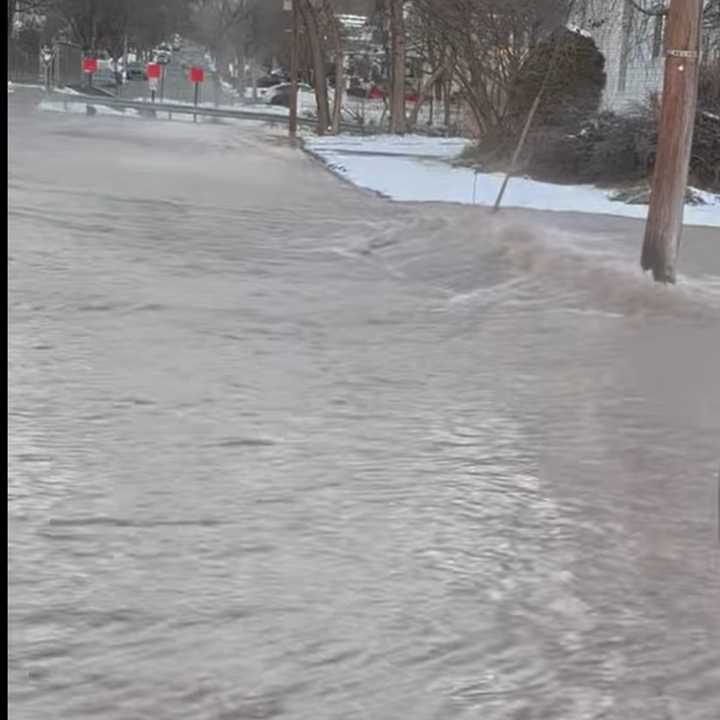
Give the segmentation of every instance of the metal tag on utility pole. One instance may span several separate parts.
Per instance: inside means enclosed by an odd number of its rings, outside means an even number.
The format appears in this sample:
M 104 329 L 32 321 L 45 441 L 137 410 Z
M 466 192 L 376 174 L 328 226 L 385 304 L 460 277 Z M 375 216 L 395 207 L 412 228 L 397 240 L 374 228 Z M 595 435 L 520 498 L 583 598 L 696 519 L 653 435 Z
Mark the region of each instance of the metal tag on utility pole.
M 283 11 L 290 12 L 293 10 L 293 0 L 283 0 Z

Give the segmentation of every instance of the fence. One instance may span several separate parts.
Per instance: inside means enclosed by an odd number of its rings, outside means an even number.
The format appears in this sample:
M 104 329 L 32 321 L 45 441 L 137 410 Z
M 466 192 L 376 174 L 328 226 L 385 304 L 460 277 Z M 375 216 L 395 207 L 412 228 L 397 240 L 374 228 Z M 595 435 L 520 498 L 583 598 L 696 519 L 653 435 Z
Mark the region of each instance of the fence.
M 82 73 L 82 52 L 80 47 L 69 43 L 59 42 L 54 47 L 54 56 L 52 70 L 53 85 L 60 86 L 82 83 L 83 78 Z
M 8 79 L 16 82 L 35 83 L 42 82 L 44 77 L 44 71 L 41 62 L 39 48 L 32 48 L 15 38 L 8 38 Z
M 49 81 L 56 86 L 61 86 L 82 83 L 82 51 L 78 46 L 64 42 L 57 42 L 53 47 L 53 58 L 48 68 L 41 58 L 41 48 L 21 42 L 14 38 L 10 38 L 8 42 L 8 80 L 19 83 L 38 83 L 45 84 Z

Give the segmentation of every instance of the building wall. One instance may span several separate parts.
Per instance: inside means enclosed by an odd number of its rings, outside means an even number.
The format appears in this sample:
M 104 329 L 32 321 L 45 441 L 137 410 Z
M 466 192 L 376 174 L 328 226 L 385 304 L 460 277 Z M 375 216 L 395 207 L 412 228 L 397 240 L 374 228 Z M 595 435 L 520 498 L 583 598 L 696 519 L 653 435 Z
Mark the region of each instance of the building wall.
M 607 82 L 603 98 L 603 108 L 617 112 L 627 112 L 645 101 L 653 94 L 660 93 L 662 88 L 664 67 L 664 18 L 647 17 L 633 8 L 626 0 L 586 0 L 580 7 L 574 19 L 575 24 L 591 34 L 606 59 Z M 647 6 L 655 5 L 655 0 L 644 0 Z

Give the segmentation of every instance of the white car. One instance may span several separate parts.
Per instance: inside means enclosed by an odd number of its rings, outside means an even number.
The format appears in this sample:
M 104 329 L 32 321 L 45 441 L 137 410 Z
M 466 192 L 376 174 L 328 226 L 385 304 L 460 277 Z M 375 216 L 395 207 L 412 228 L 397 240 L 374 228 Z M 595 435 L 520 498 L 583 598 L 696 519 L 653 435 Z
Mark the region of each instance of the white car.
M 153 51 L 153 60 L 154 62 L 162 65 L 166 65 L 170 63 L 172 55 L 172 51 L 170 47 L 166 44 L 162 44 Z

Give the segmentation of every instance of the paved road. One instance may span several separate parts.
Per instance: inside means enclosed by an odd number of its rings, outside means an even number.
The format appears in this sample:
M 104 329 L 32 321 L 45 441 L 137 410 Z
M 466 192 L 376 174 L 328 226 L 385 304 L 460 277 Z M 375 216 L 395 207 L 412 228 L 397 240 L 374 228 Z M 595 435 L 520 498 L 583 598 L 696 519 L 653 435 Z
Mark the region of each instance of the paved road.
M 174 100 L 190 102 L 194 101 L 194 87 L 189 78 L 189 68 L 194 66 L 201 67 L 205 70 L 206 81 L 201 85 L 200 96 L 201 101 L 210 101 L 225 104 L 232 104 L 234 98 L 218 85 L 216 74 L 211 70 L 203 50 L 196 46 L 186 46 L 179 51 L 173 52 L 171 61 L 165 68 L 164 95 L 167 100 Z M 120 95 L 131 99 L 150 96 L 149 84 L 145 81 L 130 81 L 121 88 Z

